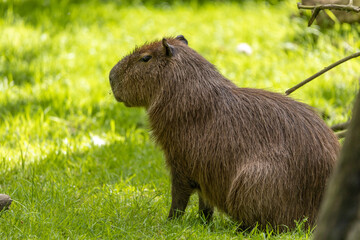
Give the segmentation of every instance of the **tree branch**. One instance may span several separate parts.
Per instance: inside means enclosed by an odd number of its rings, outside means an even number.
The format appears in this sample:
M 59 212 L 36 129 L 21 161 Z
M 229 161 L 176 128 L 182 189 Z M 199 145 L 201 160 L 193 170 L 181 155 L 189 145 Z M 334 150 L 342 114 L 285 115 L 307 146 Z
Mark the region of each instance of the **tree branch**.
M 297 4 L 298 8 L 298 9 L 313 10 L 317 8 L 321 10 L 326 10 L 324 9 L 333 10 L 340 10 L 347 11 L 360 12 L 360 6 L 355 6 L 350 4 L 348 5 L 330 4 L 319 5 L 315 6 L 303 5 L 300 3 Z
M 312 25 L 313 22 L 321 10 L 327 10 L 325 9 L 332 10 L 350 11 L 358 13 L 360 12 L 360 7 L 358 6 L 354 6 L 352 1 L 350 0 L 349 4 L 347 5 L 329 4 L 313 6 L 303 5 L 300 3 L 297 4 L 298 8 L 298 9 L 313 10 L 312 16 L 311 17 L 308 23 L 308 27 Z
M 326 72 L 339 65 L 353 58 L 359 57 L 360 56 L 360 52 L 357 52 L 334 63 L 325 68 L 312 76 L 306 79 L 300 83 L 291 88 L 287 90 L 286 90 L 285 94 L 288 95 L 304 85 L 312 80 Z

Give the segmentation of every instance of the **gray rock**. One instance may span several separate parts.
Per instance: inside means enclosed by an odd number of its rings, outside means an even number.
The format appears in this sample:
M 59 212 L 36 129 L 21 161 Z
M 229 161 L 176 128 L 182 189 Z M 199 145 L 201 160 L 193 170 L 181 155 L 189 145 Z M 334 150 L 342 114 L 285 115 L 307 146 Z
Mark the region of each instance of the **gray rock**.
M 4 194 L 0 194 L 0 211 L 4 210 L 3 209 L 7 210 L 11 204 L 12 200 L 10 197 L 10 196 Z
M 253 51 L 250 45 L 246 43 L 241 43 L 237 45 L 236 50 L 239 54 L 240 53 L 248 55 L 251 55 Z

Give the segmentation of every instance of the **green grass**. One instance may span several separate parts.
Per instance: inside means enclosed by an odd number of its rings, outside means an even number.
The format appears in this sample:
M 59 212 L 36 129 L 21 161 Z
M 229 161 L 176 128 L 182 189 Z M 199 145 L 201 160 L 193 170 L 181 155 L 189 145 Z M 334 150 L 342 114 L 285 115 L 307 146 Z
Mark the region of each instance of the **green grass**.
M 204 4 L 190 0 L 188 5 L 182 3 L 153 7 L 148 4 L 135 6 L 107 1 L 100 2 L 90 1 L 11 1 L 1 0 L 0 5 L 0 192 L 8 194 L 14 199 L 10 211 L 0 213 L 0 239 L 309 239 L 312 233 L 300 224 L 297 230 L 280 234 L 270 231 L 236 232 L 237 225 L 226 216 L 217 212 L 212 223 L 205 225 L 197 215 L 197 198 L 193 197 L 185 215 L 182 219 L 169 222 L 166 217 L 170 204 L 170 190 L 169 175 L 160 149 L 150 140 L 145 110 L 130 108 L 116 102 L 110 92 L 108 73 L 114 64 L 137 45 L 166 36 L 184 34 L 190 45 L 218 67 L 223 74 L 240 86 L 260 88 L 282 92 L 328 65 L 360 48 L 359 27 L 346 25 L 320 31 L 317 27 L 306 28 L 306 20 L 290 16 L 298 13 L 294 2 L 285 1 L 278 5 L 247 2 L 243 4 L 228 3 Z M 347 120 L 351 114 L 352 102 L 357 91 L 360 66 L 359 61 L 353 60 L 342 65 L 295 92 L 292 96 L 318 109 L 324 116 L 329 125 Z M 235 50 L 239 42 L 246 42 L 252 46 L 253 54 L 249 56 L 238 54 Z

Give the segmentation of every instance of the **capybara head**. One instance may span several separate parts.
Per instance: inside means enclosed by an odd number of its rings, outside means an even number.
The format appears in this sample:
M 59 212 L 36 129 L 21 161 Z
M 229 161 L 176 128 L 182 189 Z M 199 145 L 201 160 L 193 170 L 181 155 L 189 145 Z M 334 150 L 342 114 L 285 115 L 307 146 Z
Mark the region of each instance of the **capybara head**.
M 289 227 L 295 227 L 295 221 L 307 217 L 309 225 L 314 225 L 326 183 L 335 163 L 339 149 L 339 141 L 319 116 L 308 106 L 281 94 L 258 89 L 240 88 L 220 74 L 213 65 L 188 46 L 187 40 L 181 35 L 175 38 L 163 39 L 135 49 L 133 53 L 123 58 L 110 72 L 110 82 L 115 98 L 129 106 L 141 106 L 146 108 L 153 136 L 164 152 L 167 165 L 170 170 L 172 185 L 171 191 L 172 201 L 168 218 L 180 216 L 185 210 L 191 194 L 197 191 L 199 198 L 199 211 L 206 219 L 210 219 L 215 207 L 242 223 L 245 228 L 258 224 L 262 227 L 269 223 L 273 226 L 285 225 Z
M 163 81 L 163 73 L 169 67 L 168 62 L 180 59 L 184 48 L 187 44 L 187 40 L 181 35 L 180 35 L 173 39 L 164 39 L 160 42 L 155 42 L 147 45 L 141 48 L 137 48 L 129 55 L 125 57 L 117 64 L 113 68 L 110 73 L 110 83 L 115 97 L 117 101 L 124 102 L 126 106 L 137 106 L 148 107 L 161 86 L 161 82 Z M 176 50 L 173 45 L 177 45 Z

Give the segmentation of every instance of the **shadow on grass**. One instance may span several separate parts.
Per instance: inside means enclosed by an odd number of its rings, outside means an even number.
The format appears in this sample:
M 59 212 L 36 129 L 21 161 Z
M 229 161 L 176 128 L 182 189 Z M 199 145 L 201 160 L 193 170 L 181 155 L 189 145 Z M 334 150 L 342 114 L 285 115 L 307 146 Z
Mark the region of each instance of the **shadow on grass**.
M 163 8 L 166 9 L 172 6 L 182 5 L 194 7 L 200 7 L 205 4 L 228 3 L 242 4 L 251 0 L 234 1 L 236 0 L 217 0 L 213 1 L 207 0 L 164 0 L 166 1 L 158 0 L 137 0 L 133 1 L 129 0 L 116 0 L 118 1 L 104 0 L 98 1 L 92 0 L 88 1 L 84 0 L 62 1 L 48 0 L 47 1 L 41 0 L 28 0 L 26 1 L 6 1 L 0 3 L 0 15 L 5 16 L 9 10 L 24 19 L 28 23 L 35 25 L 42 25 L 42 19 L 41 15 L 46 15 L 51 16 L 52 24 L 65 27 L 68 24 L 73 20 L 70 11 L 73 8 L 80 8 L 85 9 L 88 7 L 98 6 L 104 4 L 112 4 L 118 8 L 131 6 Z M 255 0 L 258 2 L 266 2 L 272 4 L 276 4 L 284 0 Z
M 58 74 L 57 69 L 50 71 L 45 68 L 46 61 L 44 61 L 44 55 L 54 50 L 50 42 L 43 42 L 39 39 L 40 35 L 39 33 L 30 29 L 16 28 L 12 29 L 10 28 L 2 34 L 10 34 L 0 42 L 0 50 L 1 54 L 0 63 L 0 74 L 1 78 L 6 78 L 11 82 L 12 80 L 15 85 L 22 85 L 27 83 L 34 84 L 51 75 L 54 76 Z M 20 38 L 16 40 L 12 41 L 11 38 Z
M 17 47 L 6 45 L 2 45 L 0 49 L 3 53 L 3 60 L 0 67 L 0 76 L 6 77 L 8 80 L 13 81 L 15 85 L 22 85 L 26 83 L 34 84 L 36 80 L 42 78 L 44 73 L 42 69 L 40 69 L 40 65 L 35 63 L 39 60 L 39 50 L 34 48 L 28 49 L 22 49 L 21 52 L 15 49 Z
M 52 113 L 55 115 L 65 115 L 70 113 L 69 109 L 65 110 L 60 108 L 60 104 L 57 102 L 57 98 L 48 97 L 38 98 L 30 96 L 26 98 L 20 97 L 15 100 L 11 100 L 0 102 L 0 116 L 6 120 L 9 116 L 14 117 L 27 113 L 29 117 L 31 117 L 40 113 L 46 111 L 46 109 L 52 109 Z M 51 108 L 53 106 L 58 106 L 58 108 Z
M 125 107 L 125 106 L 114 101 L 100 101 L 95 103 L 77 104 L 77 101 L 71 98 L 70 94 L 65 90 L 62 92 L 52 92 L 47 94 L 45 93 L 41 95 L 23 97 L 19 97 L 15 99 L 0 102 L 0 119 L 6 120 L 10 117 L 15 118 L 21 115 L 25 115 L 31 118 L 36 118 L 43 113 L 43 115 L 56 117 L 67 121 L 72 117 L 82 117 L 84 120 L 89 122 L 91 128 L 86 130 L 92 130 L 93 128 L 106 130 L 110 128 L 110 121 L 115 121 L 118 127 L 123 129 L 135 127 L 136 128 L 147 128 L 147 126 L 145 110 L 140 108 L 132 109 Z

